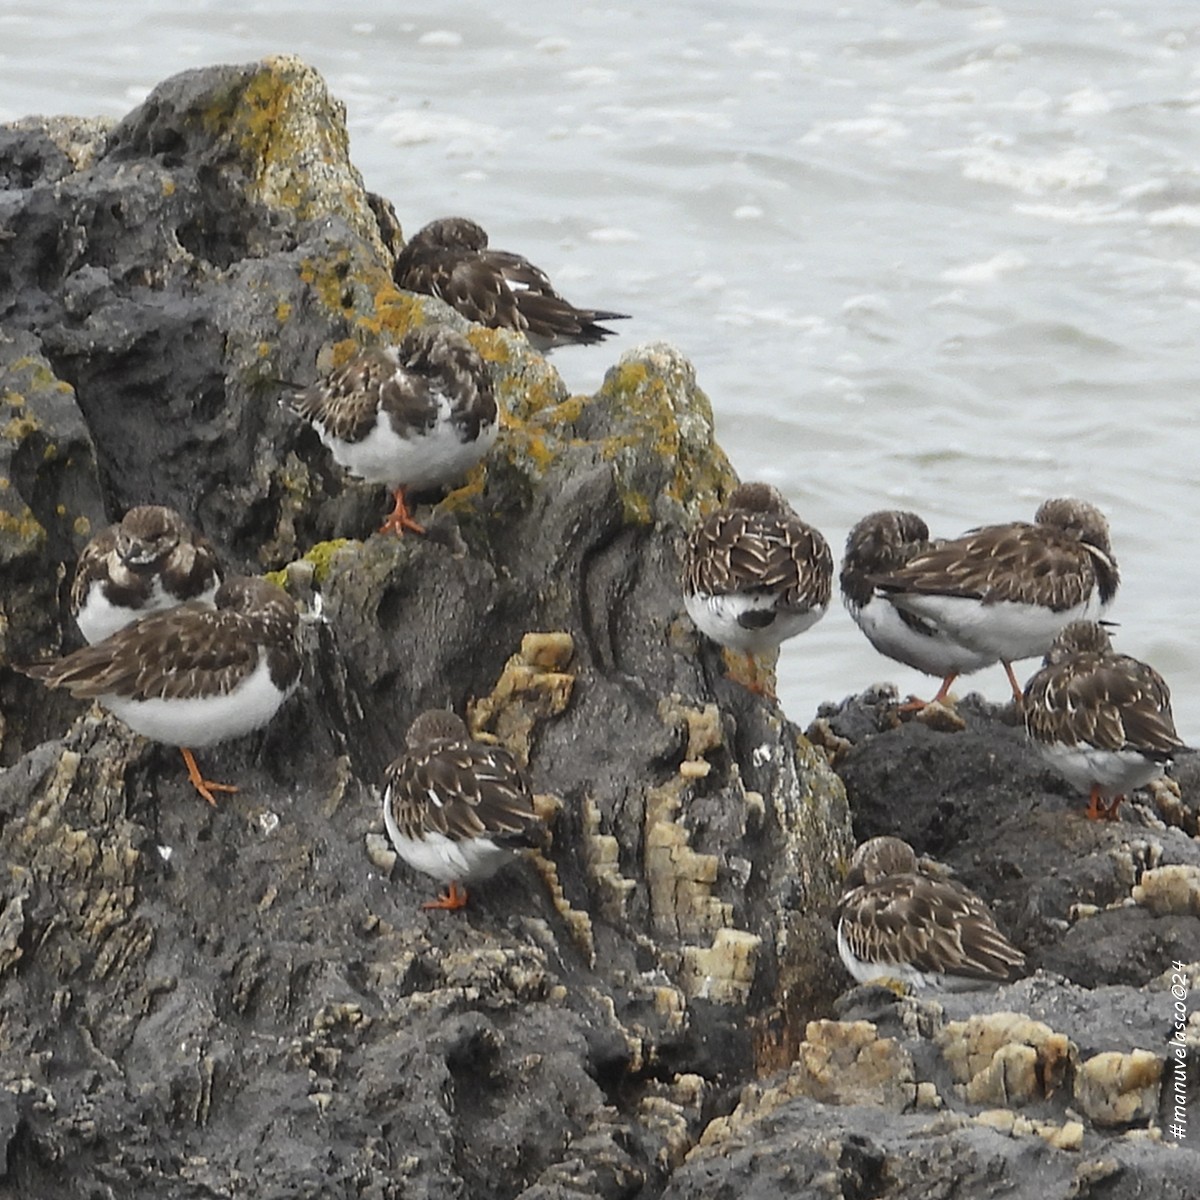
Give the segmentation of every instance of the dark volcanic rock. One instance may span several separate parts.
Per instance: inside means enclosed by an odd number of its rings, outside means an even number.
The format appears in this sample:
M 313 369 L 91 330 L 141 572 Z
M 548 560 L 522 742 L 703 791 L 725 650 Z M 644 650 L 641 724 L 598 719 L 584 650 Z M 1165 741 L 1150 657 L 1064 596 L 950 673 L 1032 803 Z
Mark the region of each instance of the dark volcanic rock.
M 243 789 L 212 810 L 191 792 L 174 749 L 145 743 L 111 720 L 0 669 L 5 721 L 0 796 L 0 1130 L 3 1186 L 27 1196 L 631 1196 L 657 1193 L 709 1117 L 834 998 L 829 913 L 850 834 L 842 784 L 776 708 L 731 682 L 681 616 L 677 550 L 685 528 L 733 482 L 690 367 L 666 346 L 624 358 L 595 397 L 569 397 L 557 375 L 517 337 L 470 328 L 508 412 L 500 443 L 483 468 L 427 513 L 428 537 L 367 537 L 384 515 L 384 491 L 347 480 L 310 431 L 279 408 L 281 381 L 308 382 L 322 365 L 428 319 L 469 327 L 437 302 L 398 293 L 389 279 L 395 227 L 349 163 L 343 115 L 310 69 L 288 59 L 187 73 L 166 82 L 119 125 L 26 121 L 0 135 L 6 256 L 0 271 L 2 662 L 21 662 L 78 644 L 65 608 L 74 558 L 89 535 L 134 503 L 167 502 L 201 526 L 234 570 L 274 570 L 310 602 L 307 667 L 300 692 L 260 734 L 200 753 L 206 771 Z M 433 884 L 399 866 L 381 834 L 377 781 L 417 711 L 449 703 L 527 760 L 551 831 L 550 845 L 475 892 L 465 914 L 422 913 Z
M 1119 824 L 1088 825 L 1078 802 L 1029 750 L 1011 712 L 969 699 L 939 726 L 900 721 L 886 689 L 827 709 L 806 739 L 769 703 L 735 683 L 682 615 L 677 571 L 683 531 L 733 483 L 690 366 L 666 346 L 623 357 L 594 397 L 569 396 L 556 373 L 518 337 L 471 327 L 438 302 L 397 292 L 389 271 L 400 233 L 388 201 L 366 194 L 348 156 L 343 113 L 308 67 L 283 59 L 186 73 L 166 82 L 120 124 L 29 120 L 0 131 L 0 421 L 0 703 L 3 716 L 0 807 L 0 1194 L 58 1197 L 606 1197 L 1195 1196 L 1189 1159 L 1159 1141 L 1171 1115 L 1172 962 L 1195 981 L 1200 932 L 1195 775 L 1158 805 L 1129 804 Z M 65 607 L 75 555 L 98 526 L 147 501 L 173 504 L 215 541 L 233 570 L 274 572 L 307 603 L 307 664 L 300 692 L 260 734 L 202 752 L 205 769 L 243 789 L 212 810 L 188 786 L 177 756 L 7 668 L 78 644 Z M 490 366 L 507 415 L 497 448 L 460 488 L 421 511 L 427 537 L 374 537 L 386 494 L 345 477 L 308 428 L 279 409 L 280 388 L 425 320 L 463 329 Z M 421 911 L 433 885 L 397 863 L 382 833 L 377 781 L 415 713 L 450 704 L 528 763 L 549 838 L 452 914 Z M 1029 979 L 960 996 L 914 999 L 845 985 L 829 918 L 851 845 L 848 794 L 858 837 L 893 831 L 954 866 L 1029 956 Z

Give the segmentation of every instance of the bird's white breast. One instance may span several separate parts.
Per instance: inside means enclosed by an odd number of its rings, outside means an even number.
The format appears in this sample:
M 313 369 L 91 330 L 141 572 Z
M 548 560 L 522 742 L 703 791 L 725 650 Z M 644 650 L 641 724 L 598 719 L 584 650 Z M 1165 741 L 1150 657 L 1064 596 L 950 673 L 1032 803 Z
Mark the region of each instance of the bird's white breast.
M 100 697 L 100 702 L 136 732 L 164 744 L 193 748 L 203 747 L 246 734 L 268 723 L 295 688 L 295 683 L 285 691 L 278 688 L 271 679 L 265 652 L 260 652 L 260 660 L 253 672 L 228 694 L 222 696 L 134 699 L 110 695 Z
M 766 596 L 736 593 L 719 595 L 698 592 L 685 595 L 685 606 L 689 616 L 700 631 L 719 644 L 745 653 L 764 654 L 776 649 L 784 641 L 810 628 L 824 615 L 827 606 L 818 606 L 803 612 L 779 612 L 771 623 L 763 627 L 747 627 L 739 624 L 739 616 L 749 612 L 774 610 L 776 600 Z
M 141 617 L 177 606 L 181 602 L 164 589 L 160 578 L 154 577 L 150 595 L 144 606 L 136 609 L 115 605 L 105 595 L 103 580 L 94 580 L 89 587 L 75 619 L 81 633 L 89 644 L 96 644 Z M 215 580 L 212 586 L 194 599 L 212 605 L 218 585 Z
M 457 481 L 485 456 L 495 442 L 498 432 L 498 420 L 480 428 L 480 435 L 476 440 L 464 442 L 451 420 L 451 405 L 448 397 L 439 394 L 437 419 L 429 432 L 410 431 L 407 436 L 399 436 L 388 413 L 381 412 L 371 432 L 359 442 L 345 442 L 329 433 L 321 421 L 313 422 L 318 434 L 337 462 L 355 476 L 371 483 L 381 483 L 393 488 L 404 486 L 419 490 Z
M 457 882 L 462 883 L 475 882 L 489 878 L 513 857 L 513 852 L 488 838 L 451 839 L 438 832 L 426 832 L 419 838 L 406 837 L 400 830 L 392 814 L 391 788 L 384 790 L 383 806 L 385 826 L 397 854 L 411 867 L 443 883 Z

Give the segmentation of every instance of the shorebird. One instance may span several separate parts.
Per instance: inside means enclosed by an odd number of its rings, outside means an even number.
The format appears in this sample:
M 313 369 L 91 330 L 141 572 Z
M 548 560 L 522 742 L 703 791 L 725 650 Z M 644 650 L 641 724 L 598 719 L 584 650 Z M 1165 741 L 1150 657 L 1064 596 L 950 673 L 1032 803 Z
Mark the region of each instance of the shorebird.
M 1107 521 L 1097 508 L 1083 501 L 1063 498 L 1044 501 L 1031 523 L 1019 522 L 982 527 L 953 540 L 941 541 L 909 559 L 902 567 L 874 577 L 871 582 L 894 606 L 930 624 L 954 642 L 1003 664 L 1018 706 L 1023 693 L 1010 664 L 1021 659 L 1044 655 L 1059 632 L 1074 620 L 1097 618 L 1107 609 L 1119 585 L 1119 572 L 1110 546 Z
M 224 575 L 212 543 L 192 529 L 175 510 L 161 505 L 132 507 L 121 520 L 89 540 L 77 561 L 70 599 L 71 613 L 86 641 L 94 645 L 140 617 L 193 600 L 211 603 Z
M 205 780 L 191 751 L 249 733 L 268 723 L 298 684 L 301 668 L 297 609 L 286 592 L 262 578 L 236 577 L 225 582 L 216 593 L 213 606 L 194 601 L 141 618 L 103 640 L 56 661 L 17 668 L 52 688 L 64 688 L 77 698 L 94 699 L 141 736 L 180 748 L 192 785 L 210 804 L 215 804 L 214 791 L 237 792 L 236 786 Z
M 1024 693 L 1025 728 L 1047 759 L 1077 789 L 1089 795 L 1088 818 L 1114 820 L 1125 795 L 1161 776 L 1165 764 L 1187 748 L 1175 732 L 1168 685 L 1152 667 L 1130 656 L 1114 653 L 1108 632 L 1097 622 L 1074 622 L 1061 632 L 1051 647 L 1040 670 L 1029 680 Z
M 510 860 L 519 846 L 535 844 L 539 823 L 526 774 L 505 748 L 472 739 L 464 722 L 450 711 L 430 709 L 419 716 L 408 729 L 405 751 L 386 768 L 383 807 L 385 825 L 396 852 L 409 865 L 450 887 L 442 896 L 421 906 L 426 909 L 459 909 L 467 904 L 466 884 L 488 879 Z
M 947 869 L 917 857 L 909 844 L 896 837 L 875 837 L 859 846 L 853 855 L 837 912 L 837 944 L 844 966 L 859 984 L 882 979 L 897 979 L 914 988 L 944 988 L 971 982 L 1003 982 L 1024 966 L 1024 955 L 1002 935 L 985 903 L 967 888 L 936 873 Z
M 864 516 L 850 531 L 839 577 L 843 601 L 853 619 L 879 653 L 942 681 L 931 703 L 944 703 L 955 680 L 998 661 L 997 657 L 961 645 L 940 627 L 897 606 L 877 590 L 872 580 L 895 572 L 935 545 L 930 539 L 927 525 L 916 513 L 888 509 Z M 911 698 L 902 708 L 923 708 L 926 702 Z
M 453 484 L 484 458 L 498 437 L 499 415 L 490 375 L 481 357 L 461 334 L 444 327 L 422 326 L 409 330 L 397 345 L 364 349 L 343 366 L 284 400 L 285 405 L 311 424 L 336 461 L 353 475 L 370 483 L 384 483 L 393 494 L 394 507 L 379 532 L 425 532 L 409 513 L 405 493 Z
M 800 519 L 777 489 L 764 483 L 745 483 L 735 489 L 725 505 L 694 527 L 685 546 L 683 569 L 684 606 L 696 627 L 716 643 L 749 656 L 775 651 L 783 641 L 811 627 L 826 613 L 832 590 L 833 561 L 828 545 L 820 532 Z
M 489 248 L 487 232 L 475 222 L 458 216 L 435 220 L 417 231 L 397 256 L 393 275 L 398 288 L 434 296 L 451 305 L 468 320 L 492 328 L 507 328 L 522 333 L 542 353 L 567 344 L 593 344 L 615 333 L 598 322 L 627 318 L 626 314 L 604 310 L 577 308 L 556 291 L 545 273 L 520 255 Z

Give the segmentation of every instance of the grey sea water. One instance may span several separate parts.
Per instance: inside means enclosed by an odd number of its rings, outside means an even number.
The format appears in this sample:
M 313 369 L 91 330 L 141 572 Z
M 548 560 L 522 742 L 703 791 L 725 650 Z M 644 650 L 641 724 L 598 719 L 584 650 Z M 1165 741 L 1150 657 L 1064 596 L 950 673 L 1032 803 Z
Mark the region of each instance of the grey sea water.
M 1119 648 L 1154 663 L 1172 684 L 1180 734 L 1200 745 L 1198 393 L 1200 382 L 1200 7 L 1192 0 L 1163 0 L 1155 5 L 905 0 L 606 3 L 276 3 L 5 0 L 0 6 L 0 121 L 35 113 L 123 116 L 163 77 L 191 67 L 294 52 L 318 68 L 347 107 L 354 157 L 370 188 L 390 197 L 406 230 L 452 212 L 480 219 L 497 245 L 527 253 L 574 300 L 635 314 L 605 346 L 559 352 L 553 361 L 574 391 L 592 391 L 623 349 L 664 338 L 689 355 L 716 410 L 719 437 L 743 477 L 775 482 L 839 550 L 853 521 L 875 507 L 912 507 L 941 535 L 995 520 L 1028 518 L 1043 497 L 1075 493 L 1108 513 L 1124 582 L 1113 610 Z M 818 704 L 884 679 L 928 694 L 931 682 L 876 655 L 840 607 L 783 649 L 779 695 L 792 718 L 806 724 Z M 998 701 L 1009 693 L 996 667 L 963 682 Z

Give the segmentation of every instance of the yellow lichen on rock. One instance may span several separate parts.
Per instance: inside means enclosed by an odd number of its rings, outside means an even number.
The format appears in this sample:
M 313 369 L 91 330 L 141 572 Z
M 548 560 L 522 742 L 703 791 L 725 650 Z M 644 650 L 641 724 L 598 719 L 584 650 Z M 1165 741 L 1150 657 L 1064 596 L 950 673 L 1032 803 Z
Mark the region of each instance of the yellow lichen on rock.
M 662 491 L 685 508 L 689 519 L 695 519 L 736 486 L 737 479 L 727 459 L 715 441 L 711 402 L 698 386 L 692 364 L 673 347 L 659 342 L 630 349 L 607 373 L 596 400 L 607 402 L 614 412 L 626 418 L 624 426 L 606 440 L 601 452 L 613 463 L 623 496 L 629 493 L 625 508 L 635 514 L 650 510 L 650 500 L 636 491 L 626 473 L 633 458 L 623 452 L 652 446 L 658 459 L 674 468 Z
M 1014 1012 L 999 1012 L 974 1016 L 966 1020 L 947 1023 L 936 1038 L 957 1083 L 963 1085 L 965 1098 L 971 1102 L 1000 1106 L 1019 1105 L 1050 1097 L 1061 1086 L 1078 1054 L 1077 1047 L 1064 1035 L 1056 1033 L 1043 1023 Z
M 315 544 L 298 560 L 277 571 L 266 573 L 265 578 L 286 590 L 294 591 L 297 583 L 307 578 L 311 583 L 319 587 L 328 577 L 335 556 L 346 547 L 355 547 L 361 544 L 350 539 L 339 538 Z M 311 571 L 299 570 L 296 564 L 306 564 Z
M 326 216 L 343 219 L 377 252 L 381 262 L 388 260 L 377 221 L 368 204 L 362 178 L 350 161 L 344 105 L 330 96 L 320 73 L 295 56 L 276 56 L 265 59 L 235 86 L 219 97 L 202 116 L 208 136 L 234 144 L 249 179 L 249 194 L 270 207 L 287 209 L 306 222 Z
M 1158 1055 L 1144 1049 L 1136 1049 L 1129 1053 L 1110 1051 L 1100 1053 L 1083 1062 L 1075 1072 L 1074 1099 L 1086 1116 L 1097 1126 L 1118 1126 L 1151 1119 L 1157 1111 L 1163 1064 Z

